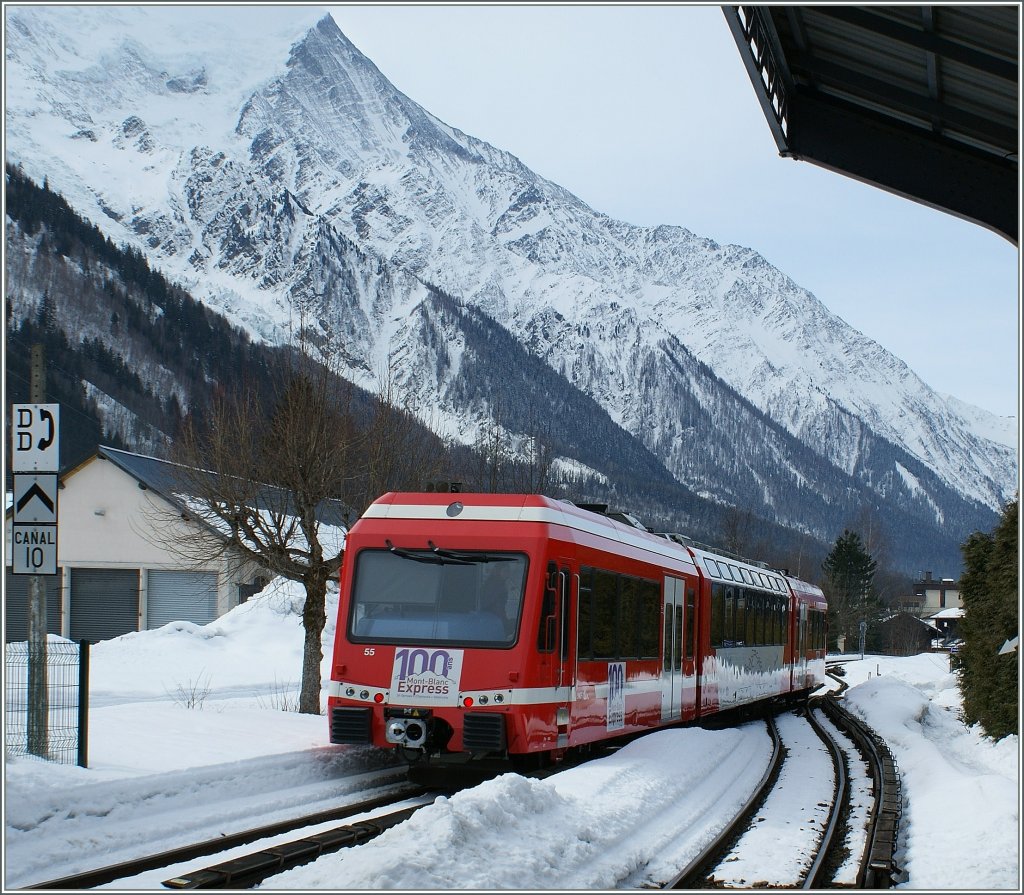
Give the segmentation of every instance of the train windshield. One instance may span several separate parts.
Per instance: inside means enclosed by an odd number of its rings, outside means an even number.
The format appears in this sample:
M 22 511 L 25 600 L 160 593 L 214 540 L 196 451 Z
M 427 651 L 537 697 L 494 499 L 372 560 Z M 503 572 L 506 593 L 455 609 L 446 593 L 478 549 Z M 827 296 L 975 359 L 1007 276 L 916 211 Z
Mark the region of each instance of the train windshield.
M 431 550 L 397 548 L 389 544 L 390 550 L 362 550 L 357 557 L 348 633 L 353 642 L 433 643 L 504 647 L 514 644 L 521 615 L 528 557 L 517 553 L 443 550 L 433 545 Z

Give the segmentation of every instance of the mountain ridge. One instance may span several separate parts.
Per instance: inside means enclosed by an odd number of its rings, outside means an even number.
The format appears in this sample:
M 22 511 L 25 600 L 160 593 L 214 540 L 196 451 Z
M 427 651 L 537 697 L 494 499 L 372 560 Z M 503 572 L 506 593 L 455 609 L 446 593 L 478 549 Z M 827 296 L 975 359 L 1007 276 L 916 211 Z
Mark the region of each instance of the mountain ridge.
M 195 294 L 261 339 L 282 343 L 301 330 L 324 348 L 339 347 L 354 380 L 371 387 L 389 369 L 424 416 L 440 413 L 453 434 L 474 438 L 475 418 L 459 412 L 439 373 L 418 362 L 409 313 L 435 287 L 482 310 L 654 452 L 678 481 L 720 499 L 730 488 L 748 496 L 760 481 L 760 510 L 796 525 L 780 482 L 821 481 L 810 458 L 793 461 L 801 444 L 828 466 L 860 481 L 858 500 L 924 513 L 939 528 L 955 518 L 981 520 L 1011 494 L 1016 480 L 1016 450 L 993 440 L 1002 430 L 981 409 L 961 410 L 937 395 L 900 361 L 845 324 L 752 249 L 714 243 L 677 226 L 635 227 L 601 214 L 506 153 L 443 123 L 401 94 L 325 15 L 290 44 L 286 63 L 271 64 L 230 125 L 222 117 L 205 134 L 232 134 L 211 146 L 185 143 L 163 109 L 202 97 L 208 107 L 227 108 L 215 71 L 162 45 L 162 69 L 137 39 L 121 57 L 138 59 L 139 81 L 118 90 L 158 90 L 147 110 L 101 117 L 98 99 L 87 110 L 73 104 L 60 74 L 43 68 L 39 97 L 24 99 L 27 63 L 13 65 L 15 114 L 7 152 L 40 180 L 48 173 L 80 211 L 102 224 Z M 731 430 L 730 415 L 751 420 L 744 434 L 762 449 L 725 445 L 716 428 Z M 37 141 L 21 119 L 51 122 L 66 134 Z M 141 186 L 131 196 L 107 176 L 112 160 Z M 701 438 L 716 446 L 713 458 L 700 458 Z M 719 409 L 720 420 L 697 409 L 700 400 Z M 815 534 L 826 537 L 824 521 L 815 521 Z M 29 31 L 38 14 L 19 20 Z

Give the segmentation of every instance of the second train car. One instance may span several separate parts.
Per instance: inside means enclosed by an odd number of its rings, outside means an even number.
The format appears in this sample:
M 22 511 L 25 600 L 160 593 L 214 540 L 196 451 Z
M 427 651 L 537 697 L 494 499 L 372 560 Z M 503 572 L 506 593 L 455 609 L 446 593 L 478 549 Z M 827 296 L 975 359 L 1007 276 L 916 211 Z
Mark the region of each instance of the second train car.
M 409 762 L 455 763 L 495 758 L 542 764 L 605 740 L 693 720 L 757 701 L 805 695 L 825 680 L 825 602 L 821 589 L 781 572 L 695 546 L 677 535 L 651 533 L 625 515 L 614 516 L 539 495 L 472 493 L 391 493 L 375 501 L 349 531 L 343 565 L 328 705 L 330 742 L 394 748 Z

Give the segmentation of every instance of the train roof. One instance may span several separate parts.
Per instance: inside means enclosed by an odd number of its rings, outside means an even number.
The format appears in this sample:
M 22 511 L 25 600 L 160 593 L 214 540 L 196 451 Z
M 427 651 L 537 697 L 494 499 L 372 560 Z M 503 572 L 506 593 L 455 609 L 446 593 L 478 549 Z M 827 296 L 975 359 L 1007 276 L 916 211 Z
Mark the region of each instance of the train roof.
M 780 572 L 732 557 L 726 556 L 691 545 L 690 549 L 702 571 L 713 580 L 755 587 L 784 594 L 788 593 L 786 582 L 787 577 Z
M 467 492 L 449 493 L 427 492 L 388 492 L 368 507 L 362 519 L 440 520 L 457 519 L 464 521 L 529 522 L 556 525 L 602 537 L 665 557 L 686 565 L 696 566 L 686 547 L 636 526 L 578 506 L 570 502 L 535 494 L 506 494 Z
M 765 565 L 743 560 L 693 543 L 682 535 L 651 532 L 626 513 L 608 514 L 599 509 L 537 494 L 524 494 L 473 492 L 388 492 L 376 500 L 362 515 L 363 520 L 445 520 L 543 523 L 557 525 L 603 537 L 689 565 L 711 579 L 786 594 L 792 591 L 802 597 L 824 602 L 824 596 L 819 587 Z

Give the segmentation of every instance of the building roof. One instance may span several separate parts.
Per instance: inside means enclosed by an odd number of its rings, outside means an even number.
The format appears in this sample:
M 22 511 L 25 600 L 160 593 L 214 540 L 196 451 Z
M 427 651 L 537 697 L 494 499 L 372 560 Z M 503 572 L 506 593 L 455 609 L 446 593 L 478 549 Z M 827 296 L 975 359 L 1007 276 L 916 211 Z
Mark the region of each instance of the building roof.
M 1017 244 L 1019 205 L 1019 4 L 956 6 L 732 6 L 722 7 L 781 155 L 807 161 L 985 226 Z
M 962 618 L 966 612 L 963 608 L 951 607 L 937 611 L 929 616 L 930 619 L 947 619 Z
M 225 536 L 208 522 L 189 513 L 188 480 L 194 477 L 195 470 L 189 470 L 187 475 L 182 473 L 187 469 L 170 461 L 100 445 L 95 454 L 61 476 L 61 485 L 76 473 L 98 459 L 109 461 L 138 482 L 141 488 L 152 491 L 184 515 L 190 516 L 220 538 Z M 338 500 L 324 500 L 317 506 L 317 519 L 320 524 L 344 531 L 348 528 L 349 515 L 344 505 Z M 261 503 L 260 509 L 288 514 L 292 504 L 290 495 L 284 491 L 267 485 L 256 499 Z M 11 508 L 7 507 L 7 515 L 11 515 Z
M 151 489 L 174 505 L 187 510 L 188 482 L 195 477 L 196 470 L 188 470 L 180 465 L 169 461 L 100 445 L 97 450 L 97 455 L 113 463 L 137 480 L 142 486 Z M 291 515 L 292 500 L 287 491 L 267 485 L 262 489 L 256 499 L 262 503 L 262 508 Z M 322 524 L 347 528 L 348 512 L 339 500 L 323 500 L 317 508 L 317 519 Z M 216 476 L 212 471 L 205 475 Z

